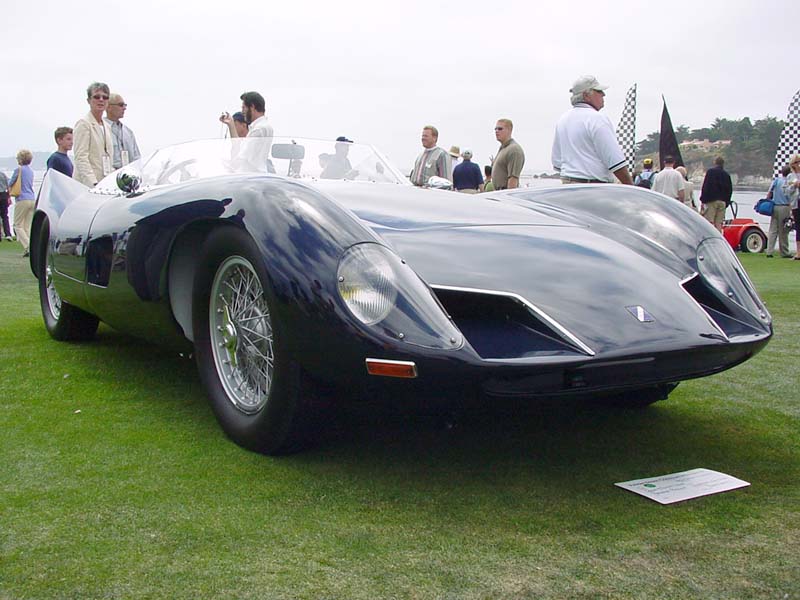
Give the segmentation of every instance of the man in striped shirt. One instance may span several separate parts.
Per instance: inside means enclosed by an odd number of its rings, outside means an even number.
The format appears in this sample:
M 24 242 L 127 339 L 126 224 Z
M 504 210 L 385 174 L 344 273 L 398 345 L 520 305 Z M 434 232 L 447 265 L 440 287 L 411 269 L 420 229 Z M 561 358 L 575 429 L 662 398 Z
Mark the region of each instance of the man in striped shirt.
M 438 132 L 437 128 L 431 125 L 426 125 L 422 131 L 421 141 L 424 148 L 423 152 L 417 157 L 414 168 L 411 174 L 411 182 L 417 186 L 425 186 L 430 178 L 434 176 L 442 177 L 452 181 L 450 162 L 450 158 L 446 151 L 436 145 L 438 138 Z
M 122 123 L 121 120 L 125 115 L 127 104 L 121 95 L 117 93 L 111 93 L 106 113 L 107 120 L 112 134 L 113 144 L 112 165 L 115 170 L 140 158 L 140 153 L 135 136 L 131 129 Z

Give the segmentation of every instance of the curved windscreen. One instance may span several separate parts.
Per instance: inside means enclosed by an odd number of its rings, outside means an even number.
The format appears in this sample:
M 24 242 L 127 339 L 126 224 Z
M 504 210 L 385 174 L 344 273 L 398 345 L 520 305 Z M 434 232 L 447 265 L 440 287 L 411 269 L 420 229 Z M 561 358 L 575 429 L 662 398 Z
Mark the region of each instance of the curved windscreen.
M 243 173 L 263 173 L 308 180 L 327 179 L 384 183 L 407 184 L 408 180 L 398 171 L 372 146 L 355 143 L 279 137 L 265 138 L 248 137 L 194 141 L 161 149 L 106 176 L 95 188 L 99 193 L 118 193 L 116 178 L 120 171 L 136 174 L 141 178 L 140 190 L 216 176 Z

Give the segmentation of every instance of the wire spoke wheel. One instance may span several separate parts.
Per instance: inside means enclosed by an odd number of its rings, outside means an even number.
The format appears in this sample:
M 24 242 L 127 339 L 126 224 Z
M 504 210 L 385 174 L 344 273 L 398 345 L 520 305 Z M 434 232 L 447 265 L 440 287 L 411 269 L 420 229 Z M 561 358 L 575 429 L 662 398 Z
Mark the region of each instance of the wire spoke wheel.
M 273 281 L 261 250 L 246 232 L 234 226 L 220 226 L 210 232 L 202 244 L 197 259 L 197 268 L 192 285 L 192 328 L 199 373 L 218 421 L 228 436 L 242 447 L 261 453 L 275 455 L 299 451 L 315 438 L 319 422 L 319 390 L 310 377 L 306 376 L 291 350 L 292 329 L 273 287 Z
M 210 290 L 209 313 L 209 330 L 211 341 L 211 349 L 219 378 L 227 397 L 236 409 L 246 414 L 255 414 L 262 410 L 269 400 L 273 380 L 274 362 L 273 332 L 269 309 L 260 280 L 252 264 L 242 256 L 231 256 L 224 260 L 218 268 Z
M 47 261 L 45 271 L 46 302 L 47 308 L 52 316 L 53 319 L 57 321 L 59 319 L 61 312 L 61 299 L 53 284 L 53 271 L 50 262 L 50 253 L 48 248 Z
M 57 273 L 54 266 L 52 250 L 49 235 L 49 225 L 47 220 L 43 218 L 35 229 L 35 235 L 32 239 L 32 253 L 36 262 L 35 272 L 38 280 L 39 302 L 45 327 L 51 337 L 60 341 L 81 341 L 91 339 L 97 330 L 99 323 L 98 317 L 83 310 L 63 300 L 56 288 Z

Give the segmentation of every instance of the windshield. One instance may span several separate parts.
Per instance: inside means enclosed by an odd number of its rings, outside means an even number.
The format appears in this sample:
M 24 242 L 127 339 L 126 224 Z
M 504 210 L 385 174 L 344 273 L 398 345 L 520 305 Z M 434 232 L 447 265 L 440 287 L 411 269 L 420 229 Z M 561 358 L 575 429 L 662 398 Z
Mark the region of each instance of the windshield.
M 140 190 L 216 176 L 241 173 L 266 173 L 306 180 L 331 179 L 383 183 L 407 184 L 408 180 L 388 162 L 384 156 L 370 145 L 355 143 L 279 137 L 265 138 L 249 137 L 193 141 L 161 149 L 106 176 L 94 189 L 101 193 L 119 193 L 115 179 L 120 171 L 141 176 Z

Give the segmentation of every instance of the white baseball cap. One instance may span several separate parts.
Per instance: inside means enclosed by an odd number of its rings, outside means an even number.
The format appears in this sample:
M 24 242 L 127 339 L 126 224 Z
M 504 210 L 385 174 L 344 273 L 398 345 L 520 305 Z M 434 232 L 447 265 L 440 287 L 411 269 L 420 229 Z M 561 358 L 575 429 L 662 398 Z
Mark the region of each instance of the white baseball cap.
M 602 91 L 608 88 L 609 86 L 601 84 L 594 75 L 585 75 L 576 80 L 570 90 L 571 94 L 577 94 L 592 90 L 598 90 Z

